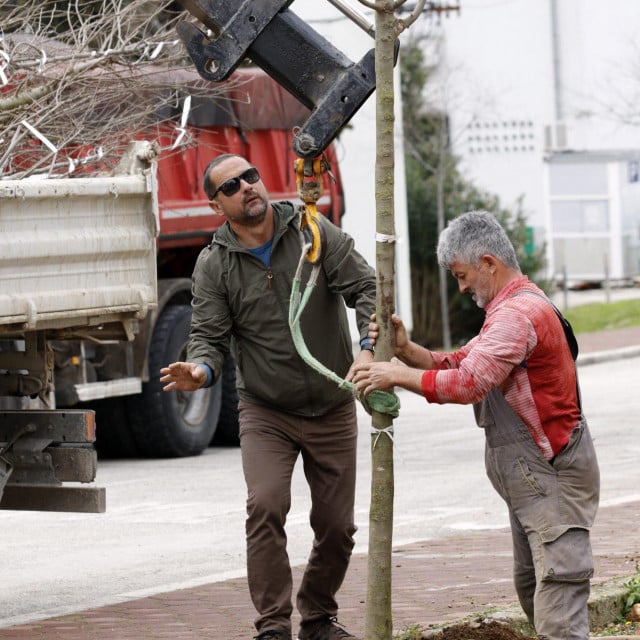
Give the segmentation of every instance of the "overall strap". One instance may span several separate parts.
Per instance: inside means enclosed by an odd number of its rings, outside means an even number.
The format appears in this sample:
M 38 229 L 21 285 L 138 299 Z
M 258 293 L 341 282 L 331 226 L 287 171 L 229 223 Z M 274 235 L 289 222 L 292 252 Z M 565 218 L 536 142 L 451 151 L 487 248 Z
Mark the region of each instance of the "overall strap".
M 524 289 L 512 294 L 511 298 L 524 293 L 534 295 L 546 301 L 552 307 L 562 326 L 562 327 L 575 364 L 579 351 L 577 340 L 574 333 L 571 325 L 552 301 L 545 295 L 540 294 L 535 291 Z M 576 368 L 576 388 L 578 403 L 581 411 L 582 411 L 580 390 L 578 382 L 577 367 Z

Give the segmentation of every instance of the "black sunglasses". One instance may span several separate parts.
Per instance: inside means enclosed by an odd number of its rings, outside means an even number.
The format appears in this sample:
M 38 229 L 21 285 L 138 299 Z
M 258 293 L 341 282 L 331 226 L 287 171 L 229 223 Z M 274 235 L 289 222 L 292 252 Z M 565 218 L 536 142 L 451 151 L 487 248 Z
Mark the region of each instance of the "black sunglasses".
M 223 182 L 216 190 L 213 194 L 211 199 L 215 198 L 219 191 L 220 192 L 227 197 L 233 196 L 235 194 L 239 191 L 241 185 L 241 181 L 245 181 L 249 184 L 254 184 L 260 180 L 260 176 L 258 171 L 255 167 L 251 167 L 237 177 L 231 178 Z

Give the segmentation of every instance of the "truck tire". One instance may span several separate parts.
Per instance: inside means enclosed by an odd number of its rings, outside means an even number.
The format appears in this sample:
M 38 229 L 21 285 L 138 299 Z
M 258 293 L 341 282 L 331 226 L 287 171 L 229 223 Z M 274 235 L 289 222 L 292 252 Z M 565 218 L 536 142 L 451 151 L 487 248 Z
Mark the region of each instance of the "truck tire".
M 222 391 L 222 400 L 220 413 L 217 427 L 212 440 L 212 445 L 231 446 L 239 446 L 240 442 L 239 437 L 239 427 L 238 394 L 236 384 L 236 361 L 232 358 L 228 358 L 224 363 L 221 377 Z
M 147 457 L 180 457 L 197 455 L 207 448 L 215 432 L 220 411 L 222 386 L 219 382 L 212 387 L 192 392 L 173 391 L 163 392 L 159 370 L 172 362 L 185 360 L 191 317 L 191 309 L 189 305 L 168 306 L 158 318 L 150 343 L 149 360 L 150 381 L 143 384 L 142 393 L 128 397 L 129 415 L 132 432 L 141 455 Z

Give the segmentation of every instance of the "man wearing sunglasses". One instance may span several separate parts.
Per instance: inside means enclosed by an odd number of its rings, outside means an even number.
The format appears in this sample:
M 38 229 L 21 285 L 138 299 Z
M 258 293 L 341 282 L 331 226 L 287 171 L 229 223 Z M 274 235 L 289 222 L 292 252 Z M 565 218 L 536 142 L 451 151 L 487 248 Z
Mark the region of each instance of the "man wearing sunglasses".
M 176 362 L 161 370 L 164 388 L 191 391 L 215 383 L 232 346 L 238 367 L 238 379 L 241 455 L 248 493 L 246 529 L 248 582 L 251 598 L 259 614 L 255 621 L 259 640 L 292 640 L 292 576 L 286 549 L 285 523 L 291 500 L 291 477 L 297 458 L 301 454 L 312 501 L 310 522 L 315 537 L 296 601 L 301 620 L 298 640 L 326 640 L 355 638 L 337 623 L 337 593 L 345 575 L 353 548 L 357 425 L 354 396 L 307 366 L 298 354 L 289 330 L 288 312 L 292 281 L 301 255 L 300 208 L 289 202 L 271 202 L 257 169 L 241 156 L 226 154 L 213 160 L 205 171 L 203 186 L 213 210 L 227 219 L 200 255 L 193 274 L 193 315 L 186 362 Z M 352 238 L 323 217 L 325 252 L 317 283 L 300 322 L 310 352 L 328 368 L 345 378 L 355 364 L 345 305 L 355 309 L 362 348 L 355 362 L 369 362 L 374 357 L 367 336 L 369 319 L 375 308 L 375 274 L 355 248 Z

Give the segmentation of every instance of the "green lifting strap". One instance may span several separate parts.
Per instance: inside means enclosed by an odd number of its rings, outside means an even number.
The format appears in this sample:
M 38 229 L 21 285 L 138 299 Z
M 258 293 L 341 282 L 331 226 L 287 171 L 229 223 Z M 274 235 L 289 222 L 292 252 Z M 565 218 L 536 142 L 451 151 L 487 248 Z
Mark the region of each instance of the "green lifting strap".
M 311 368 L 333 381 L 341 388 L 349 390 L 363 405 L 366 411 L 370 414 L 374 411 L 395 417 L 399 416 L 400 404 L 399 398 L 395 394 L 379 390 L 375 390 L 365 396 L 357 391 L 354 384 L 345 380 L 319 362 L 310 352 L 303 338 L 300 323 L 300 318 L 316 284 L 321 262 L 313 265 L 309 280 L 301 295 L 301 278 L 307 252 L 310 245 L 306 243 L 303 247 L 302 255 L 292 284 L 289 311 L 289 325 L 295 346 L 300 356 Z

